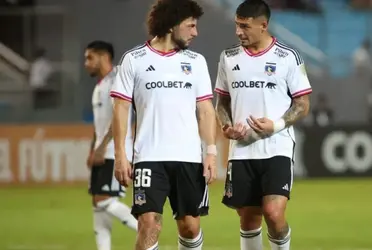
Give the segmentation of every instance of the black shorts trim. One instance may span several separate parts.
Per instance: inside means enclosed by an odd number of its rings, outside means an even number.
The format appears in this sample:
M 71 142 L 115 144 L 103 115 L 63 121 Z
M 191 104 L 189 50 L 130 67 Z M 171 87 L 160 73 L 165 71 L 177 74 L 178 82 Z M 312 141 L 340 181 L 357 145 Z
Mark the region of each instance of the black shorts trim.
M 134 164 L 133 195 L 133 201 L 132 214 L 137 217 L 144 213 L 153 212 L 162 214 L 165 201 L 168 196 L 173 212 L 173 217 L 177 220 L 185 216 L 189 215 L 194 217 L 207 215 L 209 210 L 209 199 L 208 188 L 203 173 L 203 165 L 199 163 L 179 162 L 142 162 Z
M 107 195 L 113 197 L 125 197 L 125 190 L 119 183 L 116 179 L 114 175 L 114 160 L 110 159 L 105 159 L 105 162 L 101 165 L 96 165 L 92 167 L 91 172 L 89 187 L 89 193 L 92 195 Z
M 242 160 L 233 160 L 229 161 L 227 171 L 225 183 L 225 192 L 222 201 L 222 203 L 231 208 L 239 208 L 247 206 L 262 206 L 262 200 L 264 196 L 271 195 L 279 195 L 284 196 L 290 199 L 290 193 L 293 182 L 293 162 L 291 158 L 282 156 L 276 156 L 268 159 Z

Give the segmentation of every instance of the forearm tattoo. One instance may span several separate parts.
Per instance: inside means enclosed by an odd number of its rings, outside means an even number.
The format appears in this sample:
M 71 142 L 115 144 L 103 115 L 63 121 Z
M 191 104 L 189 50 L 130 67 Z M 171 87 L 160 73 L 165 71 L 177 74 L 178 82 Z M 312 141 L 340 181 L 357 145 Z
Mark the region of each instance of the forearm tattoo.
M 216 109 L 217 117 L 221 126 L 222 127 L 226 125 L 232 126 L 232 122 L 231 105 L 231 100 L 230 96 L 226 96 L 218 95 L 217 98 L 217 102 Z
M 136 245 L 136 250 L 145 250 L 153 246 L 158 240 L 162 226 L 162 215 L 160 214 L 155 214 L 154 221 L 155 219 L 155 225 L 147 227 L 141 228 L 139 232 L 138 233 L 138 237 L 139 235 Z
M 288 127 L 294 125 L 297 121 L 305 117 L 307 114 L 309 110 L 309 98 L 308 94 L 297 98 L 294 98 L 293 101 L 292 105 L 286 112 L 283 117 L 284 120 L 287 128 Z

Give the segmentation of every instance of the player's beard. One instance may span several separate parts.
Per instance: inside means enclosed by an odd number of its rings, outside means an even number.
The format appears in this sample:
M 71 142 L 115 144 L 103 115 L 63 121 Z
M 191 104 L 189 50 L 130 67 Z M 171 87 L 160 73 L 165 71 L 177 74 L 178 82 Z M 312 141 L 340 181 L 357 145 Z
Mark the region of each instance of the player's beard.
M 183 50 L 188 49 L 188 45 L 183 39 L 179 38 L 178 39 L 174 33 L 172 33 L 171 38 L 173 42 L 174 42 L 178 49 Z

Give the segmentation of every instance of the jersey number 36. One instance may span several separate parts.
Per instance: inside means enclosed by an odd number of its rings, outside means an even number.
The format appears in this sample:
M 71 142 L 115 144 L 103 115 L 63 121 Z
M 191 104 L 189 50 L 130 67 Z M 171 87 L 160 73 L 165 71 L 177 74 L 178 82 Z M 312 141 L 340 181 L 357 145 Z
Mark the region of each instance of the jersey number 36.
M 151 186 L 151 176 L 152 172 L 151 169 L 135 169 L 134 176 L 135 174 L 134 187 L 137 188 L 142 187 L 147 188 Z

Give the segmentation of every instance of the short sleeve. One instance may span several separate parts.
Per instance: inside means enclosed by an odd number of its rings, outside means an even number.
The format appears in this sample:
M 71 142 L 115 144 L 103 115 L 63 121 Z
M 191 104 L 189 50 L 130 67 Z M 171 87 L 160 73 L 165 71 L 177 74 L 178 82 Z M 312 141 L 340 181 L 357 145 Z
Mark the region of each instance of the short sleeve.
M 289 61 L 289 69 L 287 77 L 287 84 L 292 98 L 294 98 L 309 94 L 312 92 L 312 88 L 308 79 L 305 67 L 305 65 L 301 57 L 298 53 L 299 52 L 295 52 L 293 60 Z
M 216 83 L 215 88 L 215 92 L 221 95 L 229 96 L 229 92 L 227 82 L 226 70 L 225 66 L 224 55 L 226 53 L 222 52 L 220 58 L 220 60 L 218 64 L 218 70 Z
M 116 74 L 110 94 L 111 97 L 118 98 L 131 102 L 132 102 L 133 91 L 134 87 L 134 73 L 133 66 L 130 59 L 130 54 L 125 54 L 127 55 L 124 55 L 120 63 L 117 67 L 117 71 Z
M 196 101 L 198 102 L 210 99 L 213 99 L 212 85 L 208 68 L 207 63 L 205 59 L 202 55 L 200 55 L 201 57 L 199 67 L 200 71 L 199 72 L 200 75 L 196 76 L 198 77 L 199 82 L 196 87 L 197 87 L 197 94 Z

